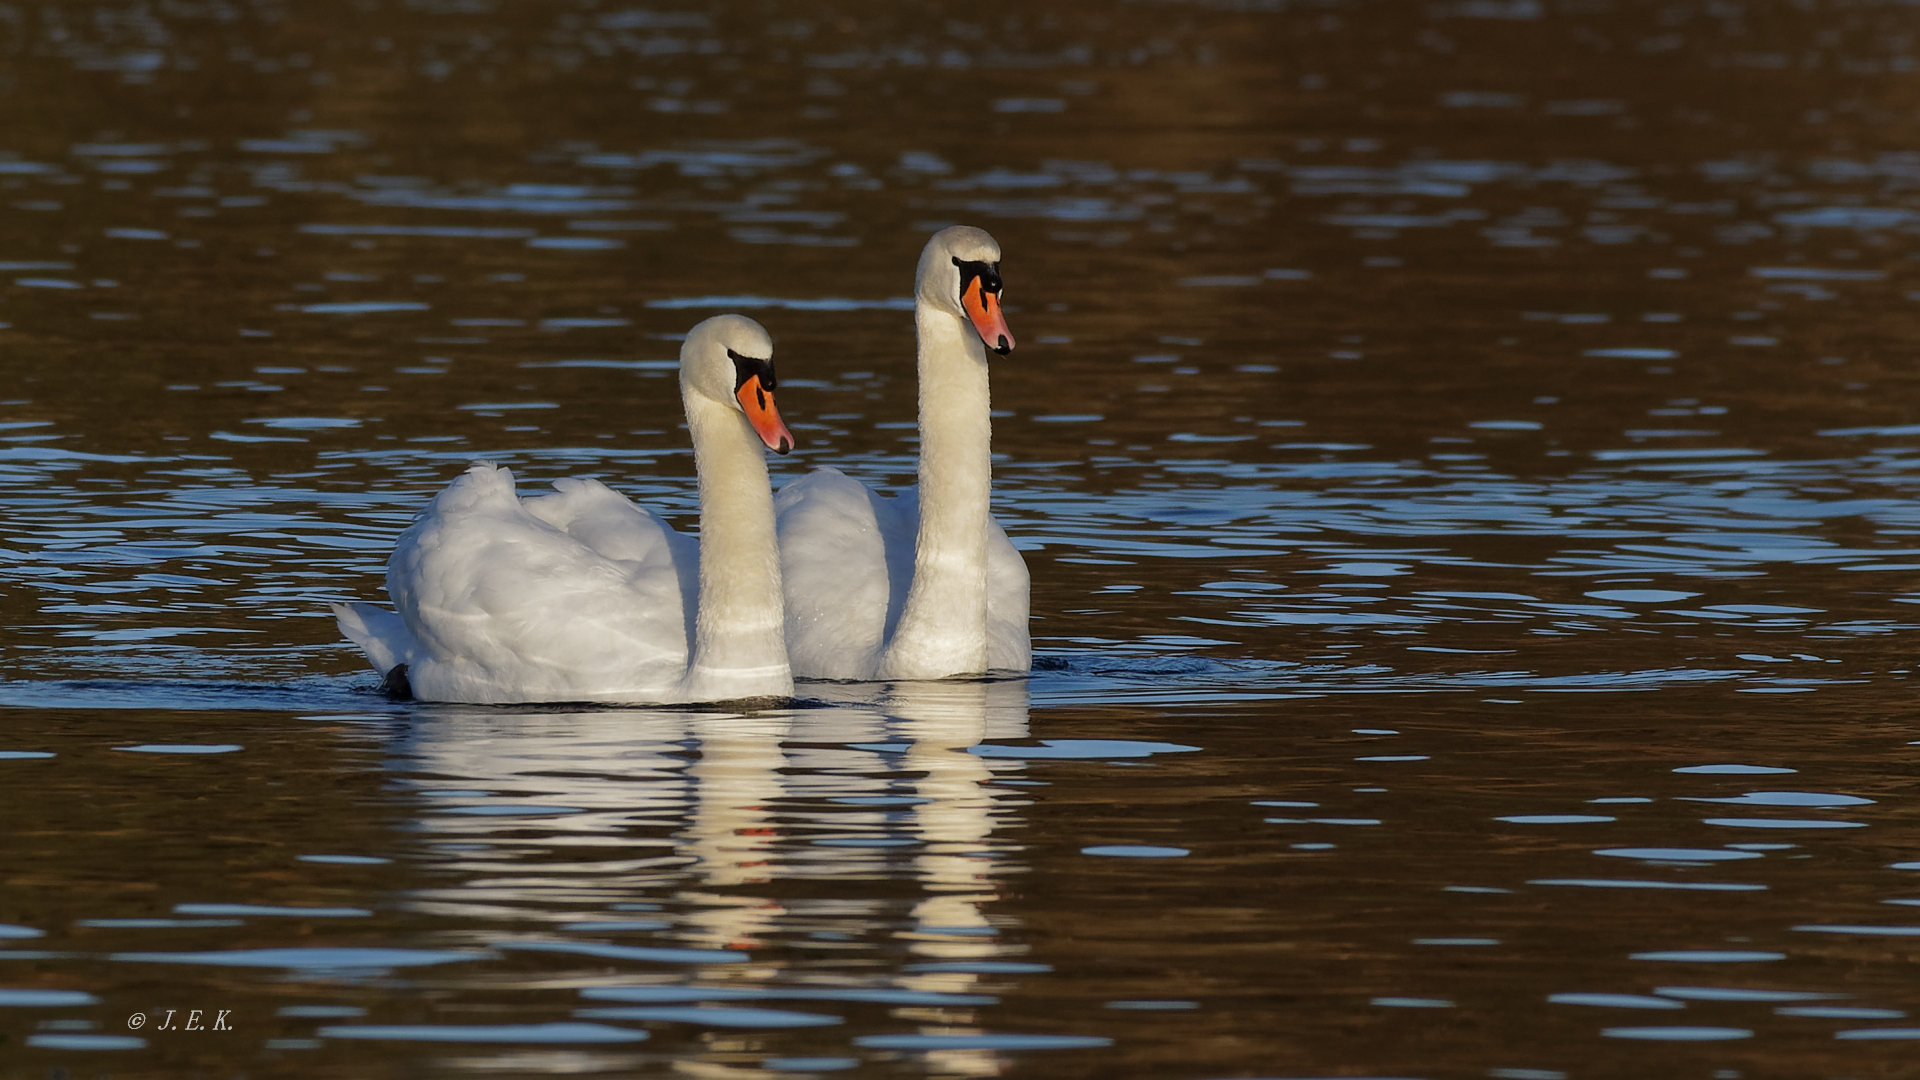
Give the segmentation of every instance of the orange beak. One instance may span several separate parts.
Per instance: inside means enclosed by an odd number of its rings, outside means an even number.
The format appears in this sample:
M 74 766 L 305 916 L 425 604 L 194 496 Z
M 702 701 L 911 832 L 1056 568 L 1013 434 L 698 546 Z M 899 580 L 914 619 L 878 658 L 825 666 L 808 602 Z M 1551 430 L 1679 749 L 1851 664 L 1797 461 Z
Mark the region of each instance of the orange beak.
M 1014 341 L 1005 321 L 998 293 L 984 291 L 980 278 L 975 277 L 968 284 L 962 299 L 963 306 L 984 343 L 1000 355 L 1007 355 L 1014 346 Z
M 782 455 L 788 453 L 795 445 L 794 437 L 781 419 L 771 390 L 765 387 L 757 375 L 746 379 L 736 392 L 736 396 L 753 428 L 767 447 Z

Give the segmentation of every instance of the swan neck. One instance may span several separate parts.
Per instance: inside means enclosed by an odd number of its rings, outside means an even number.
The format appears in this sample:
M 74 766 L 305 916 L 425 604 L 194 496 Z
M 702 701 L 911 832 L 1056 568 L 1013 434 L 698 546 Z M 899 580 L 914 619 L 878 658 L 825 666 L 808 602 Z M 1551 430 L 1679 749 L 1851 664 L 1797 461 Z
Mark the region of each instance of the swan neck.
M 987 546 L 991 488 L 991 425 L 987 354 L 981 341 L 961 319 L 922 300 L 915 308 L 919 347 L 919 515 L 913 583 L 885 667 L 903 677 L 935 677 L 986 671 Z
M 682 391 L 695 454 L 700 510 L 698 597 L 686 687 L 688 701 L 791 695 L 792 687 L 784 635 L 782 589 L 769 475 L 759 440 L 740 411 L 695 393 Z

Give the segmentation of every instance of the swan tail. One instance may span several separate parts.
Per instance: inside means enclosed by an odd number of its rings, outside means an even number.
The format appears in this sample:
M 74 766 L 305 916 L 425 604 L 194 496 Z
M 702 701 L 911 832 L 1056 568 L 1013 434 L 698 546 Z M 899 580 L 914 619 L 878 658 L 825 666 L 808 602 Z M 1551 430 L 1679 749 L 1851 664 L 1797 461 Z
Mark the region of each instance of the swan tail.
M 372 669 L 384 678 L 390 676 L 396 667 L 403 665 L 414 651 L 414 639 L 399 616 L 393 611 L 363 603 L 332 603 L 331 607 L 342 633 L 364 652 Z

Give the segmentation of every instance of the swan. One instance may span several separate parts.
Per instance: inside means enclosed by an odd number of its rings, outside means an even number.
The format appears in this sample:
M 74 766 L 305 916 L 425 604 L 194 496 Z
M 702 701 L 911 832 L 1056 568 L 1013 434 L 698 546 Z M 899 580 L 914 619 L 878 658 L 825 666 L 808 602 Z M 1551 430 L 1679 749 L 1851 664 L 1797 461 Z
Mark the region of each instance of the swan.
M 739 315 L 720 315 L 694 326 L 681 347 L 680 386 L 696 462 L 701 526 L 697 541 L 594 479 L 562 479 L 552 494 L 518 499 L 509 469 L 478 462 L 438 494 L 397 542 L 386 575 L 394 611 L 360 603 L 332 605 L 342 632 L 363 650 L 389 690 L 439 702 L 487 703 L 588 701 L 662 704 L 791 697 L 771 488 L 761 443 L 784 455 L 795 443 L 775 405 L 771 338 L 757 322 Z
M 784 486 L 775 499 L 789 658 L 796 677 L 835 680 L 931 679 L 1030 670 L 1028 619 L 1030 580 L 1024 561 L 989 512 L 991 473 L 987 350 L 1005 356 L 1014 346 L 1001 309 L 1000 247 L 984 229 L 956 225 L 936 233 L 924 247 L 915 278 L 915 318 L 918 346 L 920 456 L 917 487 L 889 499 L 828 466 Z

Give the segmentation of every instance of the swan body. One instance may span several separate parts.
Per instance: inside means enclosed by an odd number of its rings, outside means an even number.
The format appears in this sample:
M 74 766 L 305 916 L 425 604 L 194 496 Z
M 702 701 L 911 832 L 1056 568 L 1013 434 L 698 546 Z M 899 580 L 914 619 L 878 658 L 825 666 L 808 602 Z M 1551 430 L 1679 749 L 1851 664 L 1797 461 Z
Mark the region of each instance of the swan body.
M 780 573 L 767 468 L 759 443 L 786 453 L 793 441 L 772 402 L 771 338 L 751 319 L 729 315 L 706 320 L 689 333 L 681 352 L 681 388 L 699 476 L 701 531 L 697 541 L 594 479 L 560 479 L 552 494 L 520 499 L 509 469 L 478 462 L 435 497 L 397 543 L 386 573 L 393 611 L 361 603 L 333 605 L 342 632 L 365 652 L 373 669 L 422 700 L 475 703 L 598 701 L 634 703 L 678 703 L 792 696 L 792 681 L 785 648 Z
M 915 289 L 921 447 L 918 486 L 890 499 L 827 467 L 783 487 L 775 499 L 789 656 L 796 677 L 839 680 L 928 679 L 1030 670 L 1028 619 L 1030 582 L 1024 561 L 990 513 L 991 439 L 987 347 L 1003 355 L 1014 346 L 999 309 L 999 246 L 984 230 L 959 225 L 936 233 L 922 252 Z

